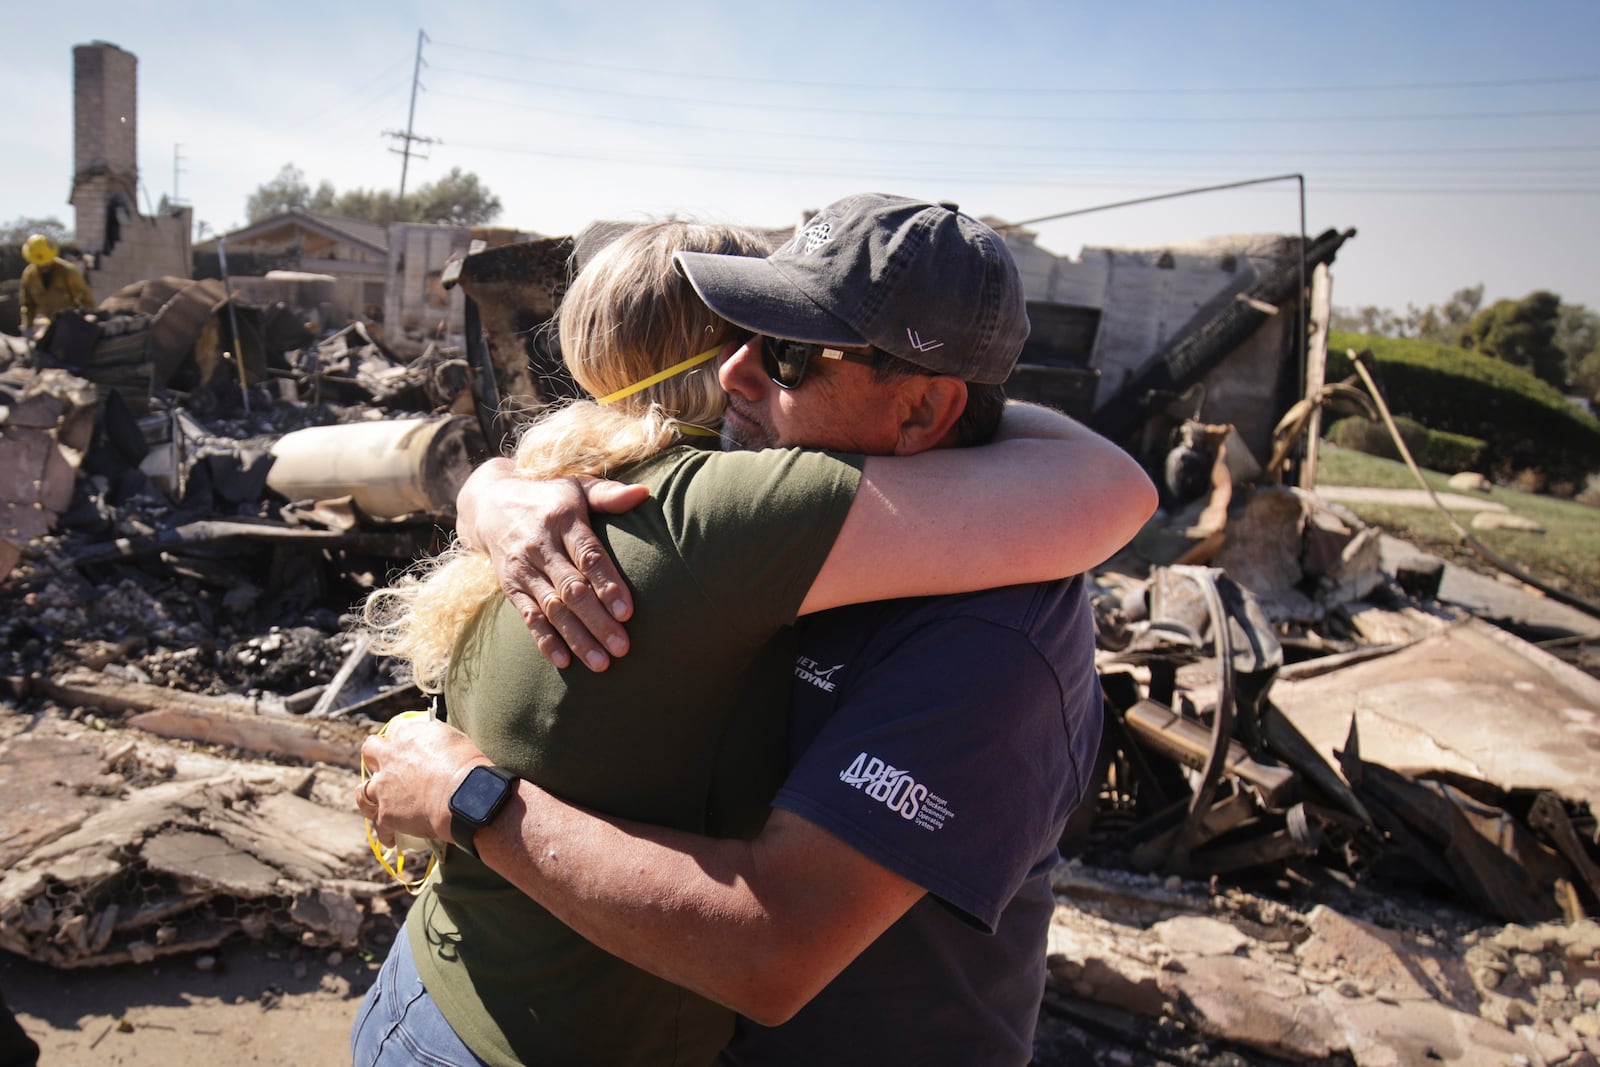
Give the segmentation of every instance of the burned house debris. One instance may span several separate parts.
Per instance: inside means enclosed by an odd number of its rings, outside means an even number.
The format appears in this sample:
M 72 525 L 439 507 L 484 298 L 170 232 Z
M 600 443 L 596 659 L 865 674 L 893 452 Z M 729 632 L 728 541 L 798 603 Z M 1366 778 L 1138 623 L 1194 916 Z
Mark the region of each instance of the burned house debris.
M 0 945 L 61 967 L 143 960 L 278 929 L 311 944 L 353 945 L 364 918 L 384 912 L 390 885 L 376 880 L 359 818 L 347 809 L 364 723 L 393 714 L 415 695 L 370 658 L 343 618 L 365 587 L 433 544 L 461 479 L 487 453 L 474 418 L 450 414 L 449 382 L 464 383 L 431 348 L 413 362 L 399 361 L 359 326 L 289 352 L 272 321 L 288 305 L 227 307 L 205 283 L 146 283 L 138 298 L 108 298 L 94 321 L 61 322 L 0 375 L 0 448 L 7 471 L 7 611 L 3 639 L 8 703 L 48 703 L 72 713 L 47 725 L 9 717 L 0 787 L 9 811 L 30 815 L 4 836 L 6 874 L 0 881 Z M 195 743 L 279 761 L 243 763 L 190 751 Z M 235 321 L 251 342 L 236 362 L 227 344 Z M 167 296 L 152 313 L 141 302 L 153 289 Z
M 1539 1055 L 1550 1064 L 1600 1052 L 1592 1021 L 1600 985 L 1600 866 L 1592 769 L 1600 752 L 1600 681 L 1454 606 L 1350 511 L 1289 479 L 1306 423 L 1279 420 L 1308 394 L 1333 399 L 1295 341 L 1299 316 L 1326 318 L 1326 268 L 1349 233 L 1325 233 L 1306 250 L 1323 295 L 1300 311 L 1295 240 L 1232 241 L 1225 250 L 1104 253 L 1093 277 L 1029 254 L 1040 333 L 1015 390 L 1062 405 L 1128 444 L 1167 485 L 1162 517 L 1093 578 L 1107 727 L 1094 801 L 1067 834 L 1046 1013 L 1059 1027 L 1183 1055 L 1367 1064 Z M 244 936 L 350 948 L 388 925 L 407 899 L 377 868 L 350 800 L 360 737 L 420 698 L 360 641 L 350 614 L 367 589 L 447 537 L 456 486 L 479 460 L 504 448 L 520 414 L 574 393 L 546 324 L 566 285 L 573 238 L 478 245 L 446 267 L 439 285 L 464 307 L 461 346 L 328 315 L 328 282 L 302 273 L 250 279 L 147 278 L 107 297 L 92 318 L 64 315 L 34 345 L 0 337 L 0 567 L 8 610 L 0 621 L 0 672 L 10 713 L 0 720 L 0 804 L 23 814 L 0 837 L 0 948 L 63 968 L 146 961 Z

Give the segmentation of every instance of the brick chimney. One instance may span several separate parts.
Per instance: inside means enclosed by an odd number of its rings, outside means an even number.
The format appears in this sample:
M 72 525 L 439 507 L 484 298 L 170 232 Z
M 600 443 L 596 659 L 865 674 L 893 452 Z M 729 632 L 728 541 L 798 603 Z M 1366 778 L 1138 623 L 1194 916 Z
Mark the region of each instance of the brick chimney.
M 192 275 L 191 208 L 175 207 L 158 217 L 143 216 L 138 209 L 137 122 L 137 58 L 112 43 L 98 41 L 74 47 L 74 177 L 70 202 L 75 210 L 75 244 L 87 257 L 85 276 L 98 298 L 103 298 L 128 285 L 145 279 L 172 276 L 186 279 Z
M 121 229 L 137 219 L 137 57 L 113 44 L 97 41 L 74 47 L 74 178 L 70 202 L 75 209 L 76 244 L 85 252 L 98 255 L 110 252 L 122 237 Z

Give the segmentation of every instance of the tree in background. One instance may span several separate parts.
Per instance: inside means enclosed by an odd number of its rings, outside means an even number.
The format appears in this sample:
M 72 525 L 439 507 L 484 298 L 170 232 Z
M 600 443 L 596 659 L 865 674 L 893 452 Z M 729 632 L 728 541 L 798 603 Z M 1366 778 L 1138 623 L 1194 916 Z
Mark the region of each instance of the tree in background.
M 1571 376 L 1571 386 L 1581 392 L 1595 408 L 1600 409 L 1600 346 L 1598 346 L 1580 361 Z
M 1571 388 L 1596 403 L 1600 403 L 1600 316 L 1582 304 L 1568 304 L 1562 303 L 1554 342 L 1564 353 Z
M 1417 337 L 1424 340 L 1453 345 L 1458 343 L 1463 331 L 1483 304 L 1484 284 L 1457 289 L 1448 300 L 1438 306 L 1426 308 L 1420 317 Z
M 326 210 L 326 204 L 331 202 L 334 193 L 332 185 L 324 181 L 315 194 L 305 180 L 304 173 L 291 162 L 283 166 L 276 177 L 258 187 L 247 199 L 246 214 L 249 222 L 254 223 L 286 212 L 299 211 Z
M 464 173 L 458 168 L 452 168 L 449 173 L 435 182 L 421 186 L 412 197 L 417 206 L 420 221 L 462 226 L 483 225 L 498 216 L 501 209 L 500 199 L 487 189 L 474 173 Z
M 1356 308 L 1334 308 L 1331 317 L 1331 329 L 1335 331 L 1355 333 L 1368 336 L 1403 337 L 1405 328 L 1404 319 L 1393 310 L 1375 305 L 1368 305 Z
M 1408 304 L 1404 313 L 1373 305 L 1333 309 L 1332 329 L 1372 336 L 1422 340 L 1475 350 L 1524 368 L 1558 388 L 1570 388 L 1600 402 L 1600 315 L 1581 304 L 1568 304 L 1549 291 L 1536 291 L 1520 301 L 1503 300 L 1483 309 L 1483 284 L 1457 289 L 1446 302 L 1420 309 Z
M 1479 285 L 1458 289 L 1446 302 L 1421 308 L 1408 304 L 1404 313 L 1373 305 L 1353 309 L 1335 308 L 1332 317 L 1332 329 L 1369 335 L 1417 339 L 1452 345 L 1459 344 L 1462 331 L 1481 306 L 1485 286 Z
M 1540 289 L 1517 301 L 1501 300 L 1475 314 L 1462 332 L 1460 347 L 1474 350 L 1528 370 L 1537 377 L 1560 389 L 1566 389 L 1568 373 L 1566 354 L 1555 342 L 1560 316 L 1561 300 L 1556 294 Z
M 0 245 L 19 245 L 36 232 L 47 236 L 60 247 L 71 243 L 73 239 L 73 232 L 54 216 L 40 218 L 20 217 L 0 225 Z
M 341 218 L 356 219 L 387 225 L 396 221 L 417 221 L 392 191 L 356 188 L 332 198 L 326 207 L 315 209 Z
M 246 215 L 252 223 L 289 211 L 306 211 L 384 224 L 401 221 L 467 226 L 486 224 L 498 216 L 502 203 L 474 174 L 455 168 L 433 183 L 424 184 L 403 199 L 388 190 L 352 189 L 340 194 L 325 180 L 313 190 L 300 170 L 291 163 L 284 166 L 275 178 L 259 187 L 247 200 Z
M 1555 324 L 1555 344 L 1566 356 L 1566 377 L 1572 388 L 1600 406 L 1600 316 L 1580 304 L 1562 304 L 1562 313 Z

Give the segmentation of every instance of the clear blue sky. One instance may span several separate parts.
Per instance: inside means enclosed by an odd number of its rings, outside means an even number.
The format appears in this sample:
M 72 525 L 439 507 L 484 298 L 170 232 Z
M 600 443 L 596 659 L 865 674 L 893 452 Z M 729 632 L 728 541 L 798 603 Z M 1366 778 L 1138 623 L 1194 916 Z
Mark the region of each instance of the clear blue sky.
M 593 219 L 678 214 L 777 227 L 844 194 L 869 189 L 959 201 L 967 211 L 1017 221 L 1152 194 L 1289 173 L 1306 175 L 1308 230 L 1358 228 L 1335 265 L 1335 304 L 1432 304 L 1481 281 L 1490 300 L 1545 288 L 1600 309 L 1600 2 L 1589 0 L 1350 2 L 1315 6 L 1246 2 L 827 0 L 785 5 L 717 0 L 507 3 L 281 3 L 234 8 L 198 3 L 81 1 L 63 8 L 31 3 L 9 13 L 0 138 L 8 148 L 0 220 L 55 214 L 70 226 L 72 46 L 104 39 L 138 55 L 141 180 L 151 203 L 176 190 L 213 232 L 243 224 L 246 196 L 288 162 L 337 188 L 397 186 L 402 162 L 383 132 L 406 127 L 418 30 L 427 32 L 413 131 L 436 140 L 409 166 L 411 187 L 458 167 L 475 172 L 504 202 L 500 223 L 544 234 L 569 234 Z M 1153 245 L 1240 232 L 1295 232 L 1300 216 L 1293 181 L 1041 224 L 1040 244 L 1069 255 L 1085 244 Z

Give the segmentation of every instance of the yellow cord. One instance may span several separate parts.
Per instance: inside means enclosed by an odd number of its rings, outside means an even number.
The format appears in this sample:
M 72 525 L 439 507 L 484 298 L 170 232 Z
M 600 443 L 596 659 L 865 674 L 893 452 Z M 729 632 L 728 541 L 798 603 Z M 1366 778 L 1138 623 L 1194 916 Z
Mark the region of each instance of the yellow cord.
M 714 358 L 722 349 L 722 344 L 696 355 L 630 385 L 598 399 L 599 405 L 608 405 L 703 364 Z
M 371 820 L 366 818 L 365 825 L 370 849 L 380 866 L 412 895 L 418 894 L 437 864 L 437 853 L 430 853 L 427 866 L 421 878 L 409 881 L 404 875 L 405 855 L 398 843 L 391 849 L 386 849 L 377 838 Z M 431 712 L 418 710 L 401 713 L 385 723 L 378 733 L 385 734 L 394 722 L 411 717 L 429 717 Z M 363 757 L 360 762 L 360 770 L 363 783 L 370 779 L 370 773 Z
M 404 876 L 405 862 L 405 853 L 397 846 L 387 851 L 377 838 L 370 820 L 365 820 L 367 837 L 371 851 L 381 867 L 412 895 L 418 894 L 437 864 L 437 856 L 430 853 L 427 866 L 421 879 L 409 880 Z M 391 861 L 388 854 L 391 850 L 395 858 Z

